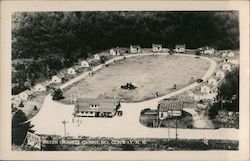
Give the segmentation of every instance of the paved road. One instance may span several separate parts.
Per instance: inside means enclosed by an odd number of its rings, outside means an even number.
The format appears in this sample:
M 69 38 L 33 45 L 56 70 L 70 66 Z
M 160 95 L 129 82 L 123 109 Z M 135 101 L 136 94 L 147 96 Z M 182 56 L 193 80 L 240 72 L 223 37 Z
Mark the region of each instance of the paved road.
M 82 135 L 86 136 L 97 137 L 136 138 L 143 138 L 147 137 L 156 138 L 166 138 L 168 137 L 166 128 L 149 128 L 142 126 L 139 122 L 139 118 L 141 110 L 145 108 L 149 108 L 154 109 L 157 105 L 159 100 L 171 97 L 180 94 L 197 86 L 199 83 L 194 83 L 190 85 L 166 95 L 161 97 L 137 103 L 121 103 L 121 109 L 123 112 L 123 116 L 119 117 L 117 116 L 113 118 L 75 118 L 74 120 L 72 115 L 74 107 L 73 105 L 66 105 L 58 102 L 52 101 L 51 96 L 46 96 L 43 106 L 37 115 L 33 119 L 32 117 L 32 122 L 35 126 L 36 133 L 43 134 L 51 134 L 62 135 L 64 134 L 62 121 L 66 120 L 67 122 L 66 127 L 67 131 L 67 135 L 76 136 Z M 207 129 L 178 129 L 178 138 L 197 139 L 207 138 L 208 139 L 221 139 L 238 140 L 238 130 L 234 129 L 219 129 L 215 130 Z M 205 81 L 214 71 L 216 67 L 216 62 L 208 58 L 204 57 L 199 57 L 207 60 L 211 63 L 210 67 L 203 77 Z M 175 129 L 170 129 L 170 137 L 173 138 L 175 137 Z M 76 77 L 75 81 L 81 78 Z M 189 55 L 181 55 L 184 56 L 191 56 Z M 129 56 L 131 57 L 135 55 Z

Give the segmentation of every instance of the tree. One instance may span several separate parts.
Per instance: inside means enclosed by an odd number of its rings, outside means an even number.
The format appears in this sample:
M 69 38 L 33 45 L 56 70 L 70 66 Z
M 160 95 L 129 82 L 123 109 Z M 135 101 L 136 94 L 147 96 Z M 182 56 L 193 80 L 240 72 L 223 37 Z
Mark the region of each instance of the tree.
M 239 68 L 237 68 L 225 75 L 225 80 L 218 89 L 217 102 L 214 103 L 209 110 L 209 117 L 212 119 L 214 119 L 218 113 L 219 110 L 235 111 L 238 112 L 239 110 Z
M 34 131 L 32 130 L 33 126 L 30 121 L 29 122 L 27 118 L 22 110 L 18 110 L 17 113 L 16 111 L 12 117 L 12 144 L 18 145 L 22 145 L 22 142 L 23 144 L 25 138 L 28 131 L 33 133 Z
M 231 100 L 233 98 L 237 98 L 239 95 L 239 68 L 237 68 L 227 74 L 225 77 L 225 81 L 222 84 L 219 89 L 218 96 L 218 97 L 223 98 L 226 100 Z
M 19 105 L 19 107 L 22 107 L 23 109 L 24 105 L 22 101 Z
M 53 89 L 52 93 L 51 93 L 53 101 L 54 100 L 59 100 L 64 98 L 63 93 L 63 91 L 59 88 L 55 89 Z

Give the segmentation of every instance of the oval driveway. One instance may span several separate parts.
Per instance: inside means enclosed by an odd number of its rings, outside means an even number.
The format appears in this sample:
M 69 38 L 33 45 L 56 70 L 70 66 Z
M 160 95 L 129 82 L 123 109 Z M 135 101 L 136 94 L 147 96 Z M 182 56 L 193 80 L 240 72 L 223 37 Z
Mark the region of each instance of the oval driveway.
M 121 109 L 123 112 L 123 117 L 116 116 L 113 118 L 75 118 L 74 120 L 72 115 L 74 107 L 73 105 L 66 105 L 52 100 L 50 95 L 46 96 L 44 103 L 41 109 L 37 115 L 33 118 L 31 120 L 34 125 L 34 130 L 39 134 L 45 134 L 64 135 L 64 127 L 62 121 L 67 121 L 66 126 L 67 135 L 74 136 L 106 137 L 125 138 L 168 138 L 168 128 L 149 128 L 142 126 L 139 122 L 139 118 L 141 110 L 147 108 L 155 109 L 157 106 L 159 100 L 177 95 L 194 88 L 200 84 L 194 83 L 181 89 L 175 91 L 169 94 L 157 98 L 136 103 L 121 103 Z M 238 140 L 238 131 L 240 130 L 234 129 L 178 129 L 178 138 L 195 139 L 201 139 L 205 138 L 210 139 L 221 139 Z M 201 79 L 205 80 L 212 75 L 217 65 L 215 61 L 206 57 L 199 57 L 202 59 L 207 59 L 210 63 L 210 67 Z M 175 139 L 175 129 L 170 129 L 170 137 Z M 194 55 L 177 54 L 177 55 L 195 57 Z M 78 77 L 74 80 L 81 80 Z M 61 86 L 64 88 L 67 86 L 63 85 Z M 72 83 L 68 83 L 69 86 Z

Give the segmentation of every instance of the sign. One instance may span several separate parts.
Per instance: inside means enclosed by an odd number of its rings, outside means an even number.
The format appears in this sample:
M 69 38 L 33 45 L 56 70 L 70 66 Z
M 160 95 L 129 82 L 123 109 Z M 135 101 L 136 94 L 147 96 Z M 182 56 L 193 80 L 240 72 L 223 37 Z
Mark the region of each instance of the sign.
M 27 145 L 29 145 L 36 148 L 41 149 L 41 140 L 39 136 L 35 134 L 28 132 L 27 133 L 26 137 L 27 143 Z

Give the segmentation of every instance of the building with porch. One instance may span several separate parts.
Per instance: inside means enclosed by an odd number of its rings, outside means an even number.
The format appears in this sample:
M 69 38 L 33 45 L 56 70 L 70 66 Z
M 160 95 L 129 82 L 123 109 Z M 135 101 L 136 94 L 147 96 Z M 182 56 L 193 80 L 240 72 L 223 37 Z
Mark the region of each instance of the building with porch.
M 74 115 L 76 117 L 113 117 L 116 113 L 117 111 L 120 107 L 120 102 L 115 99 L 111 99 L 95 98 L 76 98 L 75 104 Z
M 163 119 L 175 117 L 181 117 L 182 115 L 183 107 L 183 103 L 177 100 L 169 99 L 166 99 L 159 101 L 157 109 L 158 109 L 158 115 L 159 119 Z

